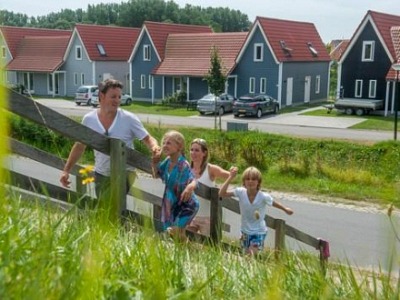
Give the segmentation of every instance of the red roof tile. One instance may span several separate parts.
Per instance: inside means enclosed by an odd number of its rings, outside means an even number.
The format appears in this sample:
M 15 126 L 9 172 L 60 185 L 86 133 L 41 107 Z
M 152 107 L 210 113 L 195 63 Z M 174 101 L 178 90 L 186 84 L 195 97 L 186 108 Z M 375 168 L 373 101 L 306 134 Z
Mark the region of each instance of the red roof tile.
M 392 66 L 389 70 L 387 75 L 386 79 L 396 80 L 396 75 L 400 75 L 393 69 L 393 65 L 397 63 L 398 64 L 400 64 L 400 26 L 394 26 L 392 27 L 391 28 L 391 35 L 392 43 L 394 48 L 395 56 L 395 61 L 394 61 Z M 400 80 L 400 78 L 397 78 L 397 80 Z
M 239 32 L 237 33 L 208 33 L 186 34 L 170 34 L 168 37 L 165 50 L 165 57 L 163 61 L 153 73 L 157 75 L 170 75 L 183 76 L 185 75 L 203 77 L 208 71 L 210 67 L 210 59 L 213 46 L 217 47 L 221 61 L 222 68 L 228 73 L 235 67 L 235 60 L 247 36 L 247 32 Z
M 90 60 L 95 61 L 127 61 L 131 53 L 140 32 L 140 28 L 110 26 L 81 24 L 76 24 L 76 30 L 80 37 L 89 56 Z M 105 51 L 106 55 L 101 55 L 98 49 L 98 44 L 102 45 Z
M 17 48 L 18 45 L 23 38 L 29 36 L 66 36 L 70 37 L 72 32 L 71 30 L 63 30 L 45 29 L 25 27 L 0 26 L 0 30 L 4 37 L 6 43 L 11 54 L 13 58 L 16 56 Z
M 253 27 L 259 23 L 265 34 L 266 38 L 272 49 L 278 61 L 282 62 L 289 61 L 330 61 L 330 58 L 325 46 L 314 24 L 312 23 L 276 19 L 261 17 L 257 17 Z M 316 50 L 317 55 L 313 55 L 312 50 L 310 50 L 310 46 Z M 289 50 L 285 51 L 283 48 L 281 41 L 283 41 L 285 46 Z
M 179 33 L 211 33 L 212 29 L 208 26 L 190 25 L 181 24 L 163 23 L 157 22 L 145 21 L 143 26 L 147 31 L 155 47 L 161 61 L 164 59 L 166 42 L 167 40 L 168 34 Z
M 63 62 L 63 58 L 70 38 L 69 36 L 47 36 L 33 37 L 27 36 L 22 39 L 18 45 L 15 58 L 5 67 L 9 70 L 18 71 L 45 72 L 52 72 L 58 69 Z
M 347 40 L 341 40 L 336 46 L 336 47 L 331 50 L 330 54 L 331 60 L 335 61 L 339 61 L 339 60 L 341 56 L 344 52 L 350 41 L 351 40 L 345 39 Z

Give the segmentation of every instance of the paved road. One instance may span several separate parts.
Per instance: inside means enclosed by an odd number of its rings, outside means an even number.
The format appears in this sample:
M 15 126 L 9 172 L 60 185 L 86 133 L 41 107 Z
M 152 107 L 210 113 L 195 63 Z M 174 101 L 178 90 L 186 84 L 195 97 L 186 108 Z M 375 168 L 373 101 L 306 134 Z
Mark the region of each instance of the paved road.
M 396 240 L 385 211 L 368 206 L 364 207 L 354 206 L 348 204 L 326 203 L 298 195 L 270 191 L 273 197 L 284 204 L 294 209 L 294 215 L 288 216 L 279 210 L 271 208 L 268 213 L 273 217 L 286 220 L 288 224 L 305 232 L 315 237 L 319 237 L 330 242 L 331 260 L 350 263 L 361 268 L 376 269 L 380 266 L 384 270 L 391 270 L 388 258 L 395 257 L 395 271 L 400 267 L 400 243 Z M 25 158 L 10 157 L 7 161 L 7 168 L 22 174 L 27 174 L 31 176 L 59 186 L 59 171 Z M 159 196 L 162 196 L 163 185 L 159 179 L 155 180 L 141 175 L 135 184 L 142 189 Z M 225 221 L 231 225 L 232 232 L 224 234 L 228 237 L 236 239 L 239 235 L 239 216 L 235 214 L 228 214 L 224 209 Z M 128 197 L 128 208 L 145 214 L 151 214 L 151 208 L 142 202 Z M 319 253 L 315 250 L 288 237 L 287 244 L 289 249 L 297 250 L 301 249 L 313 253 Z M 267 245 L 272 247 L 274 243 L 274 233 L 271 228 L 267 241 Z M 396 214 L 395 219 L 398 229 L 400 226 L 400 214 Z
M 374 142 L 393 139 L 393 132 L 366 130 L 360 130 L 348 129 L 348 127 L 363 121 L 363 118 L 317 117 L 300 115 L 297 111 L 296 113 L 273 115 L 266 115 L 260 119 L 250 118 L 234 118 L 232 114 L 227 114 L 222 117 L 222 128 L 226 130 L 228 122 L 243 123 L 247 123 L 250 130 L 258 130 L 264 132 L 294 136 L 335 139 L 362 141 L 369 141 Z M 145 123 L 213 128 L 214 128 L 214 116 L 202 116 L 198 115 L 189 117 L 164 116 L 148 114 L 137 114 L 141 121 Z M 83 106 L 76 106 L 74 102 L 62 100 L 39 99 L 37 101 L 65 115 L 72 116 L 82 116 L 94 108 Z

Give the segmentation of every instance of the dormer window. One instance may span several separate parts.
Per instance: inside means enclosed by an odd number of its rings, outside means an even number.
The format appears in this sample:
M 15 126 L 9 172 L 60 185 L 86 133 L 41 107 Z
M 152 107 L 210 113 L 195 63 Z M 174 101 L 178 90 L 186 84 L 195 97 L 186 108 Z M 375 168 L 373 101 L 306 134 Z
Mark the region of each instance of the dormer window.
M 150 61 L 151 59 L 151 52 L 150 45 L 146 44 L 147 45 L 143 45 L 143 60 L 146 61 Z
M 318 52 L 313 46 L 311 42 L 308 42 L 307 45 L 311 53 L 314 57 L 317 57 L 318 56 Z
M 76 46 L 75 49 L 75 59 L 78 60 L 82 60 L 82 50 L 81 46 Z
M 280 45 L 282 49 L 285 53 L 286 56 L 291 56 L 291 52 L 294 50 L 286 46 L 286 44 L 284 40 L 281 40 L 280 43 Z
M 101 56 L 107 56 L 106 52 L 104 48 L 103 44 L 97 44 L 97 48 Z

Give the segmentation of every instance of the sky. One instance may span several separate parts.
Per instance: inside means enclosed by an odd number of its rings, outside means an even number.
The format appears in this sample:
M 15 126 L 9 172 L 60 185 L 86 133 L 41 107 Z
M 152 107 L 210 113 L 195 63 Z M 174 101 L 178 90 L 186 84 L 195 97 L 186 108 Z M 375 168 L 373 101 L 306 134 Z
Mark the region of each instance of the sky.
M 238 10 L 247 15 L 250 21 L 253 22 L 257 16 L 314 23 L 324 43 L 327 43 L 334 39 L 349 39 L 357 28 L 368 10 L 372 10 L 396 15 L 400 15 L 400 9 L 399 0 L 192 0 L 188 1 L 184 0 L 172 0 L 182 8 L 187 4 L 204 7 L 227 7 L 231 9 Z M 66 8 L 74 10 L 81 8 L 86 10 L 88 4 L 115 3 L 128 2 L 128 0 L 69 0 L 65 1 L 45 0 L 1 0 L 0 9 L 4 9 L 16 13 L 22 13 L 31 16 L 43 16 L 53 12 L 58 12 Z

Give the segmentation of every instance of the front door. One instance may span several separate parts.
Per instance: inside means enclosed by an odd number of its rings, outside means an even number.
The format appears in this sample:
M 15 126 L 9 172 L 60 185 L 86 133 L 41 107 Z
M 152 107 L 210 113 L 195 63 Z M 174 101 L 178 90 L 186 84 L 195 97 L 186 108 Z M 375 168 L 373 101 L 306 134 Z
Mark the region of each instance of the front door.
M 286 104 L 287 106 L 291 106 L 292 105 L 293 91 L 293 78 L 291 77 L 289 78 L 287 78 L 286 93 Z
M 305 103 L 309 103 L 310 102 L 310 98 L 311 82 L 311 76 L 306 76 L 305 78 L 304 95 L 304 101 Z

